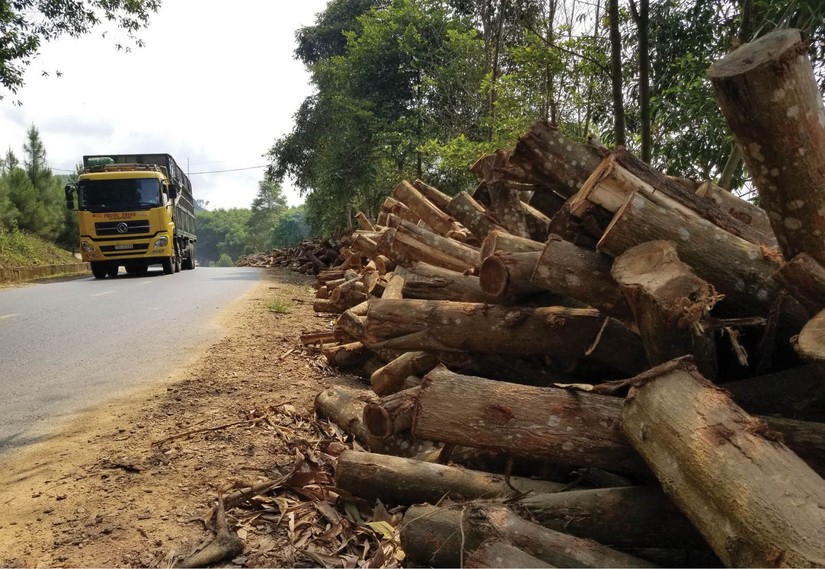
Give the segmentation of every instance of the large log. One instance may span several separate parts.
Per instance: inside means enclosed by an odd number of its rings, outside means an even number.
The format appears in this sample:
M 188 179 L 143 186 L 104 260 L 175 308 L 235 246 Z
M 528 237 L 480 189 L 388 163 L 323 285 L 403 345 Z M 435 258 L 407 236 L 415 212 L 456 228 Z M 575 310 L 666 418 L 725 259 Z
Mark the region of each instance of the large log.
M 364 499 L 372 501 L 378 499 L 387 504 L 440 503 L 446 496 L 455 501 L 480 499 L 511 498 L 530 493 L 548 493 L 561 491 L 566 486 L 561 483 L 514 476 L 507 480 L 504 476 L 452 466 L 387 455 L 352 451 L 345 451 L 338 459 L 335 475 L 336 486 Z
M 799 30 L 786 29 L 775 31 L 737 49 L 712 65 L 708 71 L 719 105 L 729 124 L 760 197 L 760 205 L 768 212 L 774 232 L 786 259 L 790 259 L 800 253 L 808 253 L 821 264 L 825 263 L 825 147 L 825 109 L 807 52 L 807 42 L 803 42 Z
M 496 298 L 484 292 L 480 286 L 479 277 L 425 263 L 419 262 L 410 267 L 404 284 L 403 293 L 403 298 L 430 300 L 448 300 L 464 302 L 495 302 Z
M 708 378 L 715 379 L 718 374 L 717 354 L 713 328 L 707 325 L 707 320 L 713 307 L 720 298 L 712 286 L 695 275 L 689 266 L 679 260 L 674 242 L 657 240 L 647 242 L 629 249 L 615 259 L 611 274 L 620 287 L 632 311 L 643 341 L 648 360 L 651 365 L 658 365 L 684 355 L 693 355 L 701 372 Z
M 389 395 L 382 397 L 380 401 L 369 402 L 365 405 L 362 419 L 368 431 L 374 436 L 382 438 L 410 430 L 412 425 L 413 410 L 416 404 L 420 385 L 419 386 L 403 389 Z
M 539 121 L 534 124 L 529 132 L 518 141 L 510 161 L 547 185 L 549 189 L 566 198 L 571 196 L 578 190 L 601 161 L 601 154 L 597 148 L 576 142 L 566 137 L 558 130 L 545 121 Z
M 575 245 L 556 235 L 550 235 L 537 262 L 530 282 L 553 292 L 571 297 L 598 309 L 603 313 L 627 322 L 632 318 L 632 314 L 618 286 L 611 275 L 612 259 L 606 256 Z
M 511 189 L 505 181 L 504 177 L 509 159 L 509 152 L 502 149 L 491 155 L 486 155 L 478 161 L 474 168 L 480 167 L 490 198 L 490 208 L 493 214 L 510 233 L 520 237 L 529 238 L 530 234 L 527 225 L 526 214 L 521 201 L 519 191 Z
M 605 470 L 643 475 L 647 475 L 647 468 L 625 440 L 620 427 L 621 400 L 610 396 L 573 392 L 564 389 L 531 387 L 457 374 L 440 365 L 424 377 L 413 419 L 413 434 L 418 438 L 509 453 L 515 456 L 539 458 L 568 465 L 600 468 Z
M 822 310 L 805 325 L 800 333 L 796 342 L 796 349 L 805 360 L 815 362 L 821 366 L 825 366 L 825 310 Z
M 743 223 L 751 226 L 765 236 L 771 247 L 775 247 L 777 243 L 767 214 L 764 209 L 745 200 L 707 180 L 697 187 L 696 193 L 699 197 L 713 201 L 729 214 Z
M 505 507 L 481 503 L 472 503 L 460 509 L 439 508 L 432 506 L 413 506 L 408 509 L 402 522 L 400 535 L 402 547 L 412 561 L 417 564 L 436 567 L 461 567 L 463 559 L 486 541 L 504 541 L 553 566 L 564 567 L 649 567 L 654 566 L 645 560 L 611 549 L 594 541 L 579 538 L 542 527 L 521 518 Z
M 419 376 L 431 371 L 439 362 L 437 356 L 424 351 L 410 351 L 402 354 L 375 372 L 369 379 L 374 392 L 381 396 L 395 393 L 403 388 L 404 380 L 411 375 Z
M 588 489 L 544 494 L 534 493 L 518 499 L 514 505 L 525 509 L 536 522 L 545 527 L 580 537 L 594 540 L 608 546 L 620 548 L 688 548 L 701 549 L 709 547 L 690 522 L 659 488 L 651 486 L 629 486 L 620 488 Z
M 788 262 L 784 263 L 776 275 L 776 279 L 789 290 L 792 295 L 806 308 L 811 316 L 817 313 L 825 307 L 825 268 L 809 255 L 805 253 L 800 253 Z
M 467 192 L 461 192 L 451 199 L 445 211 L 454 217 L 472 232 L 479 241 L 483 241 L 492 230 L 497 229 L 505 232 L 506 230 L 491 213 L 478 202 Z
M 415 179 L 412 185 L 416 189 L 434 205 L 441 210 L 447 212 L 447 205 L 451 198 L 436 188 L 426 183 L 419 179 Z
M 725 296 L 718 308 L 723 311 L 729 307 L 734 314 L 740 316 L 766 316 L 780 293 L 780 287 L 772 277 L 780 265 L 778 259 L 768 253 L 766 249 L 736 236 L 704 220 L 689 216 L 683 211 L 656 205 L 637 192 L 617 212 L 598 244 L 598 249 L 616 258 L 632 247 L 651 240 L 667 240 L 676 243 L 679 258 L 692 267 L 698 276 L 712 284 L 717 291 Z M 783 302 L 783 325 L 786 330 L 785 337 L 798 333 L 806 318 L 805 312 L 797 302 Z
M 622 413 L 622 426 L 628 438 L 655 472 L 665 491 L 688 517 L 726 566 L 762 567 L 775 566 L 813 567 L 825 565 L 825 481 L 788 448 L 771 436 L 762 422 L 746 414 L 721 390 L 716 388 L 682 360 L 676 360 L 639 377 L 628 398 Z
M 480 287 L 486 294 L 500 302 L 506 299 L 514 299 L 521 296 L 531 295 L 546 289 L 531 282 L 540 253 L 536 252 L 516 253 L 510 253 L 499 251 L 484 259 L 479 269 L 478 276 Z
M 411 262 L 404 263 L 404 258 L 413 261 L 422 261 L 446 268 L 459 271 L 470 270 L 479 265 L 481 261 L 478 249 L 457 241 L 432 232 L 419 226 L 402 221 L 395 233 L 391 249 L 399 253 L 397 263 L 407 266 L 411 266 Z
M 470 554 L 462 567 L 471 568 L 549 568 L 553 566 L 534 557 L 514 546 L 502 541 L 492 541 L 482 545 Z
M 729 392 L 736 403 L 752 414 L 779 416 L 802 421 L 825 422 L 825 371 L 812 363 L 771 374 L 724 383 L 720 386 Z
M 436 232 L 442 236 L 456 239 L 460 241 L 466 241 L 471 235 L 469 231 L 458 223 L 446 213 L 440 209 L 411 184 L 407 181 L 403 181 L 394 188 L 393 195 L 397 200 L 403 203 L 417 216 Z
M 559 307 L 512 307 L 474 303 L 444 301 L 371 299 L 369 303 L 365 322 L 366 342 L 367 347 L 381 346 L 394 349 L 432 351 L 462 351 L 525 356 L 538 354 L 567 361 L 582 359 L 595 361 L 621 373 L 637 373 L 647 367 L 641 343 L 638 337 L 617 321 L 606 317 L 596 310 Z
M 511 234 L 507 232 L 495 229 L 489 232 L 482 243 L 480 254 L 480 260 L 483 260 L 498 251 L 512 252 L 515 253 L 519 252 L 540 251 L 543 249 L 543 243 Z

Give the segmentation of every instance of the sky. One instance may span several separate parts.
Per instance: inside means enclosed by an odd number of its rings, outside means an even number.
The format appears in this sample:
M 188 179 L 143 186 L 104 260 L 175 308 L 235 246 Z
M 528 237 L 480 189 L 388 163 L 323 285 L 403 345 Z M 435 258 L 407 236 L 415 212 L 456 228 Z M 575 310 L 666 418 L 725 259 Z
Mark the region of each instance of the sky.
M 304 65 L 293 57 L 296 29 L 314 24 L 316 15 L 325 9 L 327 0 L 302 0 L 295 2 L 280 0 L 165 0 L 148 27 L 137 33 L 146 46 L 118 52 L 116 44 L 132 45 L 123 31 L 100 26 L 82 38 L 61 38 L 44 45 L 25 73 L 25 87 L 0 99 L 0 155 L 10 148 L 22 162 L 26 131 L 32 124 L 38 129 L 46 151 L 48 164 L 56 175 L 72 172 L 85 154 L 130 153 L 170 153 L 182 169 L 189 172 L 195 198 L 208 202 L 207 209 L 249 208 L 264 177 L 265 155 L 275 140 L 292 130 L 293 115 L 312 90 Z M 288 179 L 282 185 L 290 207 L 303 201 Z

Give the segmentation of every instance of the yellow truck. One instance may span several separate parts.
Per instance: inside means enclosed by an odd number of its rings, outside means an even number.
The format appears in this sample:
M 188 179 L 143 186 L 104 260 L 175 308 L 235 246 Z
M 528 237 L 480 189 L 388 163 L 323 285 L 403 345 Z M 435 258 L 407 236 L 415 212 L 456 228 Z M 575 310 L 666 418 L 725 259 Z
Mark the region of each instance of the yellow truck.
M 122 265 L 128 274 L 146 274 L 150 265 L 161 265 L 164 275 L 195 268 L 195 213 L 191 183 L 186 175 L 169 154 L 111 154 L 83 156 L 83 170 L 76 184 L 70 184 L 65 187 L 67 207 L 77 212 L 82 260 L 90 262 L 94 278 L 116 277 Z

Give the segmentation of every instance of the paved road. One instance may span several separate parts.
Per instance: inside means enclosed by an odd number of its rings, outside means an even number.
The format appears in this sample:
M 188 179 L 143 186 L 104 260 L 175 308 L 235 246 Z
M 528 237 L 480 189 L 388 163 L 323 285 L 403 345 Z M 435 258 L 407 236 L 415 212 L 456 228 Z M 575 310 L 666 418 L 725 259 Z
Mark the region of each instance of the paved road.
M 130 389 L 143 386 L 168 374 L 190 359 L 196 349 L 220 337 L 217 317 L 222 310 L 255 286 L 259 279 L 259 271 L 247 268 L 200 268 L 168 276 L 154 270 L 144 276 L 128 276 L 123 272 L 115 279 L 96 280 L 92 278 L 0 289 L 0 454 L 29 444 L 52 433 L 59 422 Z

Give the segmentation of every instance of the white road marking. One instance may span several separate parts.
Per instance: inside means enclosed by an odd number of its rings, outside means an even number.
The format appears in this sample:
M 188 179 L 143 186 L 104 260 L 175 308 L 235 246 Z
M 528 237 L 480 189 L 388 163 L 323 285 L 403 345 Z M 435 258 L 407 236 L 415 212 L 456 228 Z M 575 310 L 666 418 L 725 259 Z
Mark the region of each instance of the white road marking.
M 90 295 L 90 297 L 97 297 L 109 294 L 110 294 L 114 291 L 104 291 L 106 292 L 102 292 Z
M 11 314 L 1 315 L 0 316 L 0 320 L 6 319 L 20 315 L 17 313 L 9 313 Z

